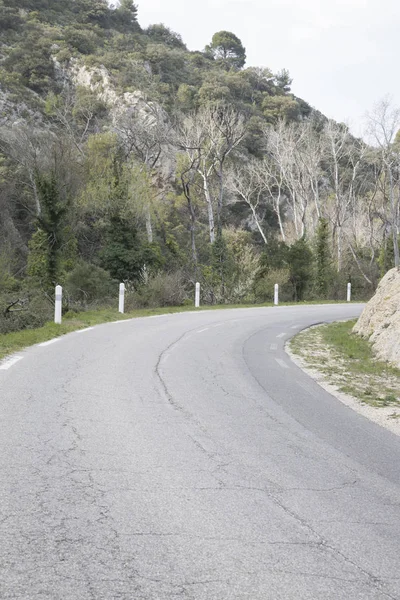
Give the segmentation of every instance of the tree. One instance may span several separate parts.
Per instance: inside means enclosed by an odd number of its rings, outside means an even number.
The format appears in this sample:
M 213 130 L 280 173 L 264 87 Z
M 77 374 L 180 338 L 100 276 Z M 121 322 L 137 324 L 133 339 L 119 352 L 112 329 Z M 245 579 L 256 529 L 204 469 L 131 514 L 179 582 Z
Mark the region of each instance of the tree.
M 180 34 L 178 34 L 167 27 L 163 24 L 153 24 L 148 27 L 144 32 L 151 40 L 153 42 L 157 43 L 164 44 L 172 48 L 185 49 L 186 47 L 184 43 Z
M 249 207 L 255 224 L 263 240 L 264 244 L 268 243 L 266 234 L 262 227 L 261 205 L 265 191 L 265 180 L 261 171 L 263 162 L 253 159 L 247 163 L 234 165 L 228 175 L 227 187 L 233 193 Z
M 246 51 L 240 39 L 233 33 L 226 31 L 221 31 L 214 34 L 210 45 L 206 47 L 206 51 L 210 53 L 214 58 L 216 60 L 221 62 L 227 69 L 240 69 L 244 66 L 246 59 Z
M 322 298 L 326 298 L 327 295 L 331 272 L 331 261 L 329 243 L 329 224 L 327 219 L 321 217 L 316 234 L 316 247 L 315 251 L 316 265 L 316 288 L 318 295 Z
M 363 189 L 364 179 L 361 175 L 361 165 L 366 152 L 365 144 L 356 141 L 351 135 L 348 126 L 329 120 L 324 127 L 322 134 L 322 142 L 324 146 L 324 162 L 325 170 L 329 177 L 333 201 L 328 212 L 328 217 L 332 224 L 332 231 L 334 242 L 336 246 L 336 265 L 338 273 L 342 270 L 344 227 L 353 212 L 357 196 Z
M 105 245 L 100 253 L 100 258 L 102 267 L 109 271 L 112 277 L 121 282 L 127 281 L 132 282 L 137 282 L 141 280 L 143 273 L 145 267 L 160 267 L 162 264 L 162 258 L 156 246 L 151 244 L 142 244 L 139 238 L 137 230 L 124 217 L 117 214 L 111 218 L 107 228 L 106 241 Z
M 180 119 L 176 141 L 176 146 L 186 153 L 188 161 L 193 167 L 201 178 L 207 209 L 211 245 L 215 240 L 215 209 L 217 213 L 217 232 L 221 227 L 221 218 L 224 200 L 225 184 L 224 177 L 227 160 L 235 149 L 239 146 L 245 135 L 246 129 L 244 117 L 233 108 L 222 104 L 218 104 L 204 107 L 200 110 Z M 216 180 L 215 193 L 213 189 L 212 180 Z
M 132 31 L 136 31 L 140 30 L 137 20 L 137 7 L 133 1 L 134 0 L 121 0 L 119 7 L 115 9 L 112 15 L 112 23 L 120 32 L 128 33 Z
M 312 253 L 305 239 L 303 238 L 295 242 L 289 249 L 287 258 L 290 272 L 290 281 L 293 287 L 293 297 L 294 301 L 302 301 L 308 285 L 312 278 L 312 268 L 313 258 Z
M 385 98 L 375 105 L 372 113 L 368 115 L 369 125 L 369 133 L 379 150 L 383 172 L 383 176 L 387 181 L 390 210 L 390 222 L 392 233 L 394 256 L 394 260 L 396 268 L 400 268 L 400 259 L 398 238 L 400 231 L 399 225 L 400 197 L 400 154 L 398 146 L 396 143 L 400 125 L 400 108 L 392 106 L 389 98 Z M 397 194 L 395 198 L 395 190 L 397 182 Z
M 146 230 L 149 244 L 153 242 L 153 235 L 152 210 L 156 199 L 162 194 L 168 175 L 162 167 L 161 163 L 169 162 L 171 157 L 171 143 L 170 139 L 172 135 L 170 124 L 165 111 L 159 106 L 154 103 L 144 102 L 132 110 L 119 115 L 115 124 L 115 129 L 122 143 L 126 158 L 134 159 L 136 164 L 140 167 L 150 184 L 149 189 L 154 193 L 146 195 L 144 207 Z
M 66 245 L 66 217 L 68 209 L 68 198 L 62 198 L 55 172 L 49 175 L 37 174 L 36 179 L 36 185 L 42 209 L 40 214 L 37 218 L 37 229 L 31 241 L 30 247 L 31 253 L 28 269 L 30 275 L 38 277 L 42 286 L 46 289 L 50 289 L 60 282 L 62 257 L 62 253 Z

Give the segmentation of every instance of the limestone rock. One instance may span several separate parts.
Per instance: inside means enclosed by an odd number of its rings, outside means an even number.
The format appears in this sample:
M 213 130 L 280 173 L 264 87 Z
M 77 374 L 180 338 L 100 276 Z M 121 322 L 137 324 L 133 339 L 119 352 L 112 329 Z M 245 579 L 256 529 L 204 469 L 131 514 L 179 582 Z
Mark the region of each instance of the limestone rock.
M 369 340 L 373 345 L 374 351 L 379 359 L 387 361 L 400 368 L 400 271 L 395 268 L 389 271 L 381 281 L 375 295 L 368 303 L 353 330 L 356 333 Z

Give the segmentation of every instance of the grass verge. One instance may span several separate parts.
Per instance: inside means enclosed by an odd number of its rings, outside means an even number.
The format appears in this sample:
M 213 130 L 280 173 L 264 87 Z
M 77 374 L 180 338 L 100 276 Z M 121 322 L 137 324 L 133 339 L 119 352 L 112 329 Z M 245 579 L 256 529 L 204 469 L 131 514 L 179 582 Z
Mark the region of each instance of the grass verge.
M 0 360 L 9 355 L 35 344 L 42 343 L 77 330 L 92 326 L 117 320 L 137 318 L 155 315 L 170 314 L 181 312 L 189 312 L 195 310 L 193 306 L 181 306 L 177 307 L 142 309 L 138 309 L 122 315 L 115 310 L 107 309 L 88 311 L 76 314 L 68 318 L 64 318 L 62 325 L 57 325 L 51 322 L 48 323 L 41 328 L 31 329 L 5 334 L 0 334 Z M 253 305 L 227 305 L 205 306 L 198 310 L 210 310 L 240 308 L 247 308 L 256 307 Z M 326 302 L 317 301 L 303 304 L 334 304 L 339 302 Z M 257 305 L 260 307 L 273 307 L 272 303 L 270 304 Z
M 352 332 L 355 321 L 349 321 L 320 326 L 303 331 L 291 340 L 289 348 L 293 354 L 297 355 L 306 366 L 322 374 L 326 382 L 336 386 L 339 391 L 350 395 L 357 399 L 364 404 L 374 407 L 387 407 L 400 408 L 400 370 L 383 361 L 378 360 L 375 356 L 370 343 Z M 400 418 L 400 414 L 395 410 L 391 416 L 393 418 Z

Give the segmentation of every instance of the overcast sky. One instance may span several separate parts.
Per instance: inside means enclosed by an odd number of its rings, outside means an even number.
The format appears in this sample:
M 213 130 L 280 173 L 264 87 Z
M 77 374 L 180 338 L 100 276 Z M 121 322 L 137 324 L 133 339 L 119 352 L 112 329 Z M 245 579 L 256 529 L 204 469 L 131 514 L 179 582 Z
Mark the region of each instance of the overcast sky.
M 202 50 L 216 31 L 231 30 L 241 39 L 247 51 L 247 66 L 267 66 L 275 72 L 283 68 L 288 69 L 293 79 L 292 91 L 331 118 L 348 122 L 356 134 L 362 134 L 364 114 L 382 97 L 389 94 L 394 104 L 400 106 L 400 0 L 142 0 L 138 0 L 140 24 L 144 27 L 152 23 L 163 23 L 180 34 L 190 50 Z

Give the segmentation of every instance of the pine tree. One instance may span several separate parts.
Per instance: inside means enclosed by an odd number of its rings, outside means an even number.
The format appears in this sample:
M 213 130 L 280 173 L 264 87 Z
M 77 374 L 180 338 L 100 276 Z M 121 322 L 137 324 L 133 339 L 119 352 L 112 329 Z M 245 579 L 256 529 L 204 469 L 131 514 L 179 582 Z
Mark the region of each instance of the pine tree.
M 41 208 L 41 212 L 37 219 L 37 229 L 31 241 L 28 268 L 29 274 L 38 278 L 45 289 L 50 289 L 60 282 L 62 260 L 62 250 L 65 242 L 66 226 L 66 219 L 68 208 L 68 201 L 61 198 L 56 175 L 54 171 L 50 176 L 40 174 L 36 175 L 36 186 Z
M 306 241 L 303 237 L 292 245 L 289 249 L 288 254 L 288 261 L 290 273 L 290 278 L 293 288 L 293 297 L 294 301 L 303 301 L 306 289 L 312 278 L 312 273 L 313 257 L 312 252 Z
M 323 218 L 320 218 L 318 227 L 316 233 L 316 249 L 315 253 L 316 263 L 316 290 L 319 297 L 326 298 L 327 296 L 331 274 L 331 260 L 329 244 L 329 225 L 327 219 Z

